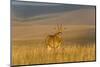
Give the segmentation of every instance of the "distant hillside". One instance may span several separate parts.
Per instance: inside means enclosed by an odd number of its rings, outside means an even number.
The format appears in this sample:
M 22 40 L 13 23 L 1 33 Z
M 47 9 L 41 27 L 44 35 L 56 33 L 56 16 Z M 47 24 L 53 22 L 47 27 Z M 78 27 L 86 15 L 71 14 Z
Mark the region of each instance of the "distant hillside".
M 13 22 L 16 22 L 14 23 L 18 25 L 21 24 L 23 25 L 24 24 L 47 24 L 45 25 L 50 24 L 59 24 L 60 23 L 70 25 L 77 24 L 75 25 L 80 24 L 78 25 L 83 24 L 87 24 L 92 25 L 90 24 L 95 24 L 95 9 L 94 8 L 91 8 L 87 9 L 81 9 L 68 12 L 65 11 L 65 12 L 54 13 L 50 14 L 46 14 L 40 15 L 33 17 L 25 19 L 24 19 L 13 17 Z
M 13 15 L 14 14 L 17 18 L 21 18 L 26 19 L 26 18 L 40 15 L 52 13 L 62 12 L 67 11 L 71 11 L 79 9 L 89 8 L 87 9 L 94 7 L 92 6 L 79 5 L 65 4 L 56 4 L 46 3 L 32 2 L 33 3 L 29 2 L 31 3 L 27 2 L 24 2 L 12 1 L 11 5 L 12 4 L 11 10 Z

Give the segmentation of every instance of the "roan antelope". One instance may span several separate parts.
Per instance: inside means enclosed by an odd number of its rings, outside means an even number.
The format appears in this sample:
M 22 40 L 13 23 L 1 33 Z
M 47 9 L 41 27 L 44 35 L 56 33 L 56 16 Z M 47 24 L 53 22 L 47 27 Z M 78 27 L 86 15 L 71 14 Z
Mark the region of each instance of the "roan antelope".
M 46 45 L 48 50 L 53 50 L 58 49 L 62 44 L 62 40 L 63 42 L 62 37 L 62 23 L 61 25 L 57 25 L 57 32 L 52 35 L 48 35 L 45 41 L 46 41 Z

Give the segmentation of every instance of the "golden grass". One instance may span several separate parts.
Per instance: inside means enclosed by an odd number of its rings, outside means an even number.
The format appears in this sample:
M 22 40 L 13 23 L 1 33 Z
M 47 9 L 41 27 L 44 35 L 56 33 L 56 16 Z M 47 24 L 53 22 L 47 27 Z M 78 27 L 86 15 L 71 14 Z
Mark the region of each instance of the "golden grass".
M 61 46 L 61 48 L 54 50 L 48 51 L 47 48 L 43 47 L 44 46 L 40 47 L 35 47 L 31 45 L 13 45 L 12 48 L 12 64 L 15 65 L 22 65 L 33 64 L 37 64 L 52 63 L 66 62 L 70 62 L 85 61 L 91 61 L 95 60 L 95 44 L 87 44 L 84 46 L 81 46 L 77 44 L 73 44 L 72 46 L 72 43 L 70 47 L 70 45 L 66 46 L 68 45 L 64 46 Z M 88 45 L 87 47 L 86 45 Z
M 38 26 L 39 25 L 35 26 L 34 25 L 32 26 L 28 26 L 30 27 L 24 26 L 14 28 L 13 33 L 12 50 L 12 65 L 20 65 L 35 64 L 39 64 L 52 63 L 69 62 L 87 61 L 91 61 L 96 60 L 95 57 L 96 57 L 95 54 L 95 30 L 94 26 L 78 25 L 74 26 L 76 25 L 70 26 L 65 26 L 66 30 L 64 30 L 63 39 L 64 41 L 62 45 L 61 44 L 61 48 L 54 50 L 48 51 L 46 47 L 45 46 L 44 39 L 45 41 L 45 36 L 52 33 L 54 31 L 55 33 L 55 30 L 53 28 L 56 26 L 52 27 L 51 27 L 52 25 L 48 26 L 46 25 L 40 26 L 42 25 Z M 53 31 L 49 31 L 51 30 L 53 29 Z M 32 31 L 33 30 L 35 31 Z M 41 31 L 42 30 L 44 31 Z M 45 33 L 46 32 L 48 33 Z

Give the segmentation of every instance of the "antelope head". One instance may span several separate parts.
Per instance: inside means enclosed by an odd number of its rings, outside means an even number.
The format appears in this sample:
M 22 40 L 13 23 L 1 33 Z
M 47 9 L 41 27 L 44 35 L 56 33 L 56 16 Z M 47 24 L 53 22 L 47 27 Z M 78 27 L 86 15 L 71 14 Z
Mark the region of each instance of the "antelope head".
M 62 24 L 58 25 L 57 23 L 57 29 L 56 27 L 57 30 L 55 34 L 55 36 L 62 37 Z

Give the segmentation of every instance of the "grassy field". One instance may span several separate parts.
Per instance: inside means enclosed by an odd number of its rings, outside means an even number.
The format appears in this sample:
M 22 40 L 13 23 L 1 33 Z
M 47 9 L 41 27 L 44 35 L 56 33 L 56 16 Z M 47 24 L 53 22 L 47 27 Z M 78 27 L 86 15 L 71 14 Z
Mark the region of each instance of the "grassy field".
M 95 9 L 92 5 L 91 7 L 87 6 L 86 8 L 82 6 L 82 8 L 77 6 L 77 4 L 75 8 L 73 6 L 69 6 L 63 7 L 64 5 L 60 7 L 60 5 L 54 5 L 54 7 L 50 5 L 41 5 L 41 4 L 35 6 L 27 5 L 27 6 L 26 5 L 21 6 L 23 9 L 21 9 L 19 4 L 15 7 L 14 5 L 14 8 L 18 8 L 17 9 L 13 9 L 13 7 L 11 19 L 12 20 L 11 25 L 12 25 L 12 29 L 11 33 L 12 33 L 11 37 L 12 41 L 12 65 L 18 65 L 37 64 L 54 63 L 67 62 L 71 62 L 88 61 L 92 61 L 96 60 L 95 51 L 96 44 L 95 39 L 96 39 L 95 22 Z M 53 35 L 56 33 L 58 33 L 58 29 L 57 24 L 59 25 L 62 24 L 62 38 L 60 39 L 61 36 L 59 34 L 59 38 L 56 37 L 55 42 L 56 43 L 62 39 L 62 44 L 61 44 L 59 49 L 53 49 L 49 51 L 46 47 L 46 43 L 45 43 L 47 36 Z M 31 10 L 29 10 L 25 8 L 33 9 Z M 28 6 L 30 6 L 32 7 L 27 7 Z M 34 13 L 35 11 L 36 13 L 36 14 Z M 59 32 L 61 32 L 60 29 Z M 48 9 L 49 6 L 49 11 Z M 54 37 L 53 40 L 54 42 Z M 50 41 L 49 42 L 51 45 Z M 37 6 L 37 8 L 35 7 Z M 22 10 L 24 9 L 24 11 Z
M 54 49 L 56 50 L 52 49 L 50 52 L 46 47 L 45 42 L 44 43 L 46 36 L 46 34 L 48 35 L 52 33 L 53 32 L 55 32 L 54 26 L 46 25 L 42 25 L 38 26 L 34 25 L 35 26 L 30 26 L 25 29 L 23 26 L 15 28 L 13 32 L 17 32 L 18 33 L 14 33 L 13 36 L 14 38 L 12 42 L 12 64 L 15 65 L 20 65 L 35 64 L 52 63 L 69 62 L 86 61 L 94 61 L 96 56 L 95 55 L 95 27 L 93 26 L 80 25 L 78 26 L 79 25 L 64 26 L 65 30 L 64 28 L 63 35 L 63 43 L 59 49 Z M 32 29 L 34 30 L 35 31 L 30 30 Z M 38 30 L 35 30 L 33 29 L 37 29 Z M 51 31 L 48 30 L 51 29 Z M 45 34 L 46 31 L 47 33 Z M 43 31 L 40 31 L 41 30 Z M 19 34 L 21 35 L 18 35 Z
M 70 44 L 74 46 L 61 46 L 61 48 L 55 50 L 49 51 L 48 52 L 47 48 L 43 47 L 35 47 L 31 45 L 25 45 L 27 46 L 22 45 L 21 44 L 19 48 L 19 45 L 14 45 L 12 51 L 13 51 L 12 54 L 13 54 L 12 57 L 12 63 L 15 65 L 20 65 L 35 64 L 50 63 L 69 62 L 84 61 L 91 61 L 95 60 L 95 44 L 91 44 L 91 45 L 90 47 L 88 42 L 88 44 L 85 44 L 89 46 L 81 46 L 77 44 L 74 43 Z M 21 42 L 19 42 L 23 44 L 25 43 Z

